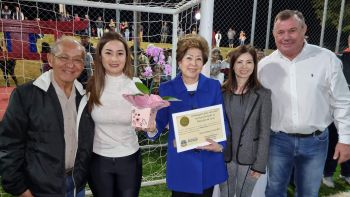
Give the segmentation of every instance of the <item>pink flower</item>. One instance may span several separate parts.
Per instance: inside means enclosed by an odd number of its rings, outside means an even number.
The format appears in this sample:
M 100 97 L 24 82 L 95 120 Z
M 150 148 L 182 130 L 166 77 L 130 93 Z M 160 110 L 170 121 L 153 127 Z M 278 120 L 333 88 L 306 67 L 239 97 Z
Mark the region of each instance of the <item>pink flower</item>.
M 154 46 L 153 45 L 149 45 L 146 50 L 146 52 L 145 52 L 147 56 L 151 56 L 152 55 Z
M 150 108 L 157 111 L 158 110 L 162 108 L 167 107 L 170 105 L 170 102 L 162 99 L 160 96 L 152 94 L 150 95 L 144 94 L 146 95 L 135 95 L 123 94 L 123 97 L 128 101 L 134 106 L 138 108 Z
M 172 69 L 170 65 L 169 64 L 165 64 L 164 67 L 164 74 L 167 76 L 171 75 Z
M 144 70 L 143 76 L 147 78 L 151 78 L 153 76 L 153 72 L 151 67 L 150 66 L 146 66 L 148 67 L 145 67 L 145 72 Z

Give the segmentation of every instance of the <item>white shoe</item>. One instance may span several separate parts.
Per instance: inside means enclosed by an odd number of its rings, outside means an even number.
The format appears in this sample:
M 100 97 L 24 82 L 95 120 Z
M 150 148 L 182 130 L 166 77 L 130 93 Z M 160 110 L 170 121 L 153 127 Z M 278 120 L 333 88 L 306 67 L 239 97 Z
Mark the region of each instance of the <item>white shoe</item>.
M 344 180 L 347 184 L 350 184 L 350 177 L 348 176 L 344 176 L 340 175 L 340 178 Z
M 332 177 L 323 177 L 322 182 L 322 183 L 328 187 L 333 188 L 335 187 L 335 185 Z

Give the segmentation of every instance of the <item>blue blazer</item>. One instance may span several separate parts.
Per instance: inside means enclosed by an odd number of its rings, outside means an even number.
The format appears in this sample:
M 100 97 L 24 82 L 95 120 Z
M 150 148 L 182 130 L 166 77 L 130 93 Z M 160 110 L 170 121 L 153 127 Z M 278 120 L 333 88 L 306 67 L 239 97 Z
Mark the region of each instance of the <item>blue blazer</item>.
M 223 100 L 219 81 L 208 78 L 201 74 L 200 75 L 197 90 L 194 94 L 190 95 L 187 90 L 184 84 L 180 73 L 176 78 L 160 85 L 159 90 L 160 96 L 172 96 L 182 101 L 173 101 L 170 106 L 162 109 L 158 111 L 156 119 L 158 131 L 163 131 L 165 127 L 169 124 L 167 159 L 167 168 L 166 175 L 167 185 L 169 189 L 175 191 L 200 194 L 204 190 L 217 184 L 227 180 L 227 172 L 225 163 L 223 153 L 219 153 L 206 151 L 191 150 L 178 153 L 174 144 L 175 139 L 172 115 L 174 113 L 221 104 L 223 104 Z M 228 129 L 227 121 L 225 120 L 226 134 Z M 226 146 L 226 142 L 220 142 L 224 147 Z M 160 132 L 155 136 L 155 138 L 159 136 Z

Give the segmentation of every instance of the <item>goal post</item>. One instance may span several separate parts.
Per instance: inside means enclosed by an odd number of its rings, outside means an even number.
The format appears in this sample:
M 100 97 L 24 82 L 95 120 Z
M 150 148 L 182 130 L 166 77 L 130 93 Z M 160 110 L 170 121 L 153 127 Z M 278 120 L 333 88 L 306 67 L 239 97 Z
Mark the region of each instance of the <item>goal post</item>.
M 33 41 L 26 39 L 17 39 L 16 42 L 22 42 L 22 45 L 27 44 L 37 44 L 38 50 L 35 59 L 30 60 L 26 59 L 25 53 L 21 52 L 22 56 L 17 59 L 18 67 L 16 73 L 22 77 L 21 83 L 34 79 L 40 75 L 39 68 L 43 56 L 41 54 L 40 43 L 45 42 L 53 43 L 56 38 L 64 34 L 75 35 L 87 27 L 87 23 L 82 19 L 81 23 L 75 22 L 59 23 L 61 12 L 67 13 L 67 17 L 71 17 L 77 12 L 83 17 L 82 13 L 90 16 L 91 23 L 95 23 L 98 16 L 102 16 L 106 26 L 108 26 L 107 19 L 117 19 L 120 24 L 122 20 L 127 21 L 132 25 L 136 25 L 140 24 L 147 25 L 147 32 L 144 36 L 146 40 L 142 44 L 141 48 L 145 49 L 145 45 L 154 45 L 160 47 L 171 47 L 171 78 L 175 77 L 177 73 L 176 52 L 176 44 L 178 40 L 179 33 L 179 29 L 185 33 L 190 33 L 193 27 L 198 28 L 199 21 L 194 21 L 194 15 L 206 1 L 214 1 L 212 0 L 185 0 L 175 3 L 168 3 L 172 1 L 161 2 L 138 0 L 133 2 L 130 0 L 115 0 L 120 3 L 108 3 L 91 1 L 75 0 L 23 0 L 15 2 L 3 0 L 1 4 L 7 4 L 14 8 L 17 4 L 28 18 L 22 21 L 15 22 L 19 24 L 17 31 L 24 35 L 23 31 L 30 31 L 25 35 L 30 34 L 31 30 L 24 30 L 24 28 L 36 25 L 34 33 L 40 36 Z M 147 175 L 143 176 L 142 186 L 165 183 L 165 176 L 166 144 L 167 132 L 157 140 L 153 142 L 149 140 L 142 134 L 139 135 L 139 141 L 143 153 L 144 161 L 143 165 L 147 170 Z M 158 37 L 160 37 L 159 28 L 163 22 L 168 22 L 172 24 L 169 26 L 171 34 L 168 35 L 169 40 L 162 44 L 158 42 Z M 13 21 L 7 21 L 0 19 L 0 23 L 3 29 L 0 29 L 0 36 L 5 37 L 5 24 L 14 23 Z M 200 35 L 204 32 L 211 34 L 212 30 L 203 30 L 209 26 L 200 26 Z M 141 22 L 131 14 L 137 12 L 142 14 Z M 202 20 L 206 22 L 205 17 L 214 17 L 207 13 L 202 15 Z M 131 37 L 134 41 L 138 39 L 139 34 L 138 30 L 135 35 Z M 212 39 L 207 36 L 204 36 L 210 45 Z M 98 40 L 94 35 L 92 40 L 97 44 Z M 133 57 L 137 57 L 136 49 Z M 128 44 L 134 44 L 132 40 Z M 70 25 L 75 27 L 64 27 Z M 39 37 L 45 34 L 44 38 Z M 45 3 L 45 7 L 40 5 Z M 0 109 L 3 113 L 5 109 Z M 28 64 L 29 60 L 33 63 Z M 73 17 L 68 20 L 72 21 Z M 42 13 L 46 13 L 45 17 Z M 2 82 L 0 79 L 0 87 Z M 118 13 L 120 15 L 118 20 Z
M 79 6 L 99 8 L 106 9 L 113 9 L 123 11 L 128 11 L 141 12 L 161 14 L 167 14 L 173 16 L 172 27 L 172 57 L 175 57 L 176 55 L 176 45 L 178 38 L 177 31 L 179 20 L 179 13 L 183 12 L 196 6 L 200 4 L 201 0 L 191 0 L 187 2 L 183 1 L 179 5 L 175 5 L 169 8 L 161 5 L 153 6 L 149 6 L 146 4 L 132 4 L 110 3 L 105 3 L 88 1 L 78 0 L 56 0 L 52 1 L 48 0 L 23 0 L 26 1 L 35 2 L 50 3 L 54 3 L 62 5 L 66 5 Z M 206 32 L 203 34 L 211 47 L 211 38 L 208 37 L 209 34 L 211 37 L 213 14 L 210 7 L 214 5 L 212 0 L 208 1 L 209 0 L 203 0 L 205 1 L 204 5 L 208 8 L 210 8 L 205 10 L 212 14 L 202 14 L 202 16 L 208 16 L 202 18 L 211 20 L 211 26 L 202 28 L 200 28 L 200 32 Z M 172 58 L 172 73 L 171 75 L 173 79 L 176 75 L 176 59 Z M 133 22 L 136 23 L 136 21 Z

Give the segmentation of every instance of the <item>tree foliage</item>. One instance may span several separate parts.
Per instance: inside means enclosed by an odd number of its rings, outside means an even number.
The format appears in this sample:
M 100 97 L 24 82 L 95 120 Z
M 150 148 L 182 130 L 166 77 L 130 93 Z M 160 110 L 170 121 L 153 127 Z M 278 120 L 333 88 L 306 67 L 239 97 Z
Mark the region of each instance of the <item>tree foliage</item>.
M 326 27 L 329 28 L 338 28 L 339 20 L 341 5 L 342 0 L 328 0 L 327 18 L 326 23 Z M 349 20 L 350 16 L 350 11 L 349 13 L 350 7 L 350 1 L 345 1 L 345 6 L 343 19 L 343 23 L 342 32 L 348 34 L 350 31 L 350 23 L 345 23 L 346 20 Z M 317 17 L 322 21 L 324 5 L 324 0 L 311 0 L 316 13 Z

